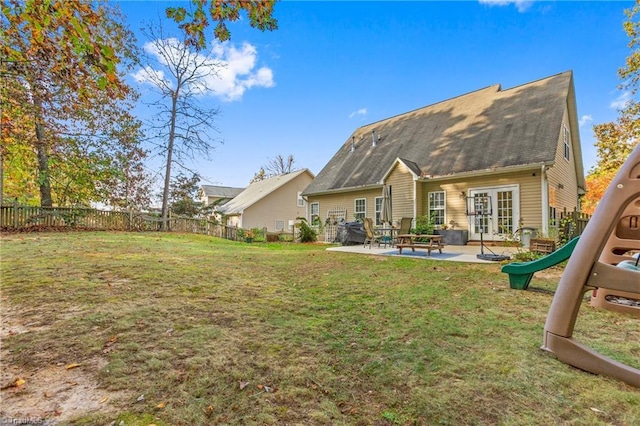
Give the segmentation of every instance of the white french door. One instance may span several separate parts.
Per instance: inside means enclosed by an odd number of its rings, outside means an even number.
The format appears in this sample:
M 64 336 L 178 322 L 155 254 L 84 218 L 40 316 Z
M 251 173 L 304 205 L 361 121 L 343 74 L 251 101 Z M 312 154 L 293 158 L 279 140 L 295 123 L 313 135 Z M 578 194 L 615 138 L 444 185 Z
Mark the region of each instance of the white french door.
M 482 216 L 469 216 L 469 229 L 470 239 L 479 241 L 481 232 L 483 240 L 492 241 L 500 241 L 512 236 L 518 227 L 519 217 L 519 187 L 516 185 L 509 186 L 493 187 L 473 189 L 469 190 L 469 197 L 490 197 L 491 206 L 486 206 L 484 210 L 489 210 L 490 214 Z

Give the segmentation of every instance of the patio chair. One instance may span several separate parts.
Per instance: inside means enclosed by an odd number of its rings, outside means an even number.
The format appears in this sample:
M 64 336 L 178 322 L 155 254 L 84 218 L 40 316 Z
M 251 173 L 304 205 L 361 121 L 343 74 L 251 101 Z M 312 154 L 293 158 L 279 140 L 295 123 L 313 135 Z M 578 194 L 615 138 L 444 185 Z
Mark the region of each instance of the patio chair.
M 402 217 L 400 221 L 400 226 L 398 232 L 398 234 L 409 234 L 410 232 L 411 226 L 413 219 L 412 217 Z
M 411 217 L 402 217 L 400 220 L 400 224 L 398 229 L 394 236 L 394 240 L 392 241 L 393 245 L 397 244 L 397 236 L 400 235 L 409 234 L 413 220 L 413 218 Z
M 378 243 L 378 248 L 380 245 L 380 236 L 376 234 L 373 225 L 373 220 L 370 218 L 363 218 L 363 224 L 366 235 L 364 243 L 365 248 L 368 242 L 370 249 L 373 243 Z

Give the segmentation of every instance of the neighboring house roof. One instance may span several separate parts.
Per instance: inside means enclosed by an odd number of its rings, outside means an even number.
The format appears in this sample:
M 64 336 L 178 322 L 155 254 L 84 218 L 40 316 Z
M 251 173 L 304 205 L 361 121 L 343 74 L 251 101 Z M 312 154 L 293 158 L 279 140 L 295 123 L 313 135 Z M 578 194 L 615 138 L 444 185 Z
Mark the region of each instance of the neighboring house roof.
M 396 161 L 402 161 L 415 175 L 425 177 L 439 177 L 539 164 L 550 164 L 554 163 L 565 108 L 569 107 L 570 114 L 575 114 L 575 103 L 571 70 L 550 77 L 505 90 L 495 85 L 357 128 L 304 192 L 303 196 L 382 184 Z M 572 127 L 576 168 L 582 172 L 582 165 L 578 129 Z
M 241 214 L 244 210 L 275 191 L 279 188 L 303 174 L 307 172 L 313 179 L 314 175 L 307 169 L 302 169 L 291 173 L 274 176 L 261 181 L 254 182 L 238 195 L 234 198 L 219 208 L 220 212 L 228 215 L 235 214 Z
M 235 197 L 242 192 L 246 188 L 239 188 L 223 186 L 205 185 L 201 186 L 205 197 L 214 197 L 223 199 L 230 199 Z

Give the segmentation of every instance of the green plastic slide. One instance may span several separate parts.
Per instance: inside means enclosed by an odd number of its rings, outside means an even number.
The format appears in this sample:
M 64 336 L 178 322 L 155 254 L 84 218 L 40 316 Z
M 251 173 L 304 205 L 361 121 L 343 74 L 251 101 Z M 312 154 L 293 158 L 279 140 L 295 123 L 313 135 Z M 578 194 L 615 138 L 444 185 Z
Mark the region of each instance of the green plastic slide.
M 511 289 L 525 290 L 527 289 L 534 273 L 551 267 L 569 258 L 571 255 L 578 241 L 579 237 L 575 237 L 566 244 L 557 250 L 537 260 L 526 262 L 514 262 L 503 266 L 501 272 L 509 274 L 509 281 Z

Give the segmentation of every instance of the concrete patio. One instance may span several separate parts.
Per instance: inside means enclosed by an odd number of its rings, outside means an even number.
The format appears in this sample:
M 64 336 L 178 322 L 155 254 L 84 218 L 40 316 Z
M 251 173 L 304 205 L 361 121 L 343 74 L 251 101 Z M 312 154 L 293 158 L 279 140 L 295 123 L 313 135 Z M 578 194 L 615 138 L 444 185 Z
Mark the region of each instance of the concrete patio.
M 448 245 L 443 248 L 442 253 L 432 251 L 430 256 L 427 256 L 427 250 L 423 249 L 416 249 L 415 253 L 408 249 L 404 248 L 401 256 L 398 249 L 390 246 L 384 247 L 385 246 L 378 247 L 375 245 L 370 248 L 359 243 L 358 245 L 340 246 L 332 246 L 326 249 L 331 251 L 385 256 L 394 256 L 425 259 L 448 261 L 472 263 L 500 263 L 497 262 L 479 259 L 476 256 L 481 253 L 481 247 L 476 245 L 470 246 L 458 246 Z M 503 247 L 491 246 L 484 249 L 485 254 L 489 254 L 493 253 L 503 255 L 510 255 L 518 251 L 518 247 Z

